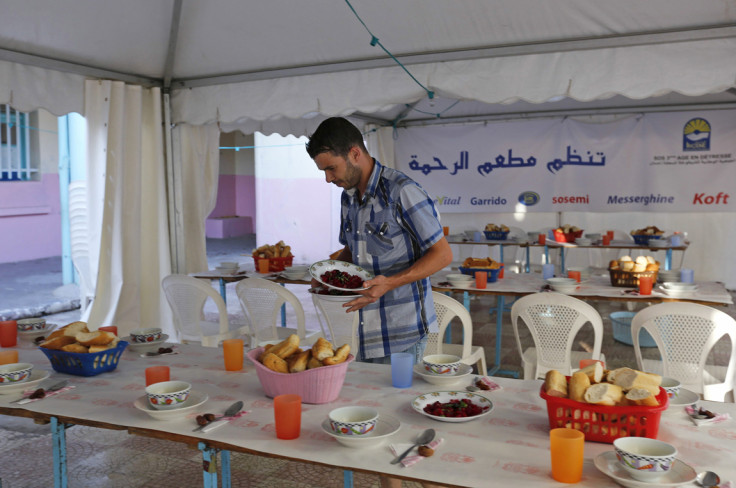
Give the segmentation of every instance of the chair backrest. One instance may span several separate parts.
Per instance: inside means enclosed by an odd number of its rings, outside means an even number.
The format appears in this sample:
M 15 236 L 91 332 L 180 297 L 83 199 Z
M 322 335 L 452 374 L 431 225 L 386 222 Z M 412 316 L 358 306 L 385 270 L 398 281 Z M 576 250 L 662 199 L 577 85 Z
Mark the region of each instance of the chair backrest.
M 344 344 L 350 344 L 351 348 L 351 353 L 357 356 L 359 345 L 358 329 L 361 315 L 357 312 L 347 312 L 343 305 L 343 301 L 330 300 L 329 298 L 322 295 L 312 294 L 312 301 L 317 311 L 320 324 L 323 318 L 329 331 L 330 340 L 336 348 Z
M 571 353 L 575 336 L 585 323 L 593 325 L 594 339 L 592 358 L 599 359 L 602 345 L 603 329 L 601 316 L 593 307 L 579 299 L 562 294 L 551 292 L 543 292 L 520 297 L 512 306 L 511 314 L 513 329 L 520 355 L 524 353 L 519 333 L 518 321 L 520 317 L 528 328 L 534 343 L 537 360 L 535 378 L 541 378 L 548 370 L 555 369 L 567 375 L 572 375 Z
M 425 355 L 434 354 L 441 354 L 443 341 L 447 327 L 455 317 L 459 318 L 462 326 L 463 347 L 461 357 L 466 358 L 471 354 L 472 338 L 473 333 L 472 320 L 470 313 L 460 302 L 451 297 L 439 292 L 432 292 L 435 310 L 440 331 L 436 334 L 430 333 L 425 351 Z
M 306 335 L 305 316 L 303 307 L 297 296 L 281 285 L 262 278 L 253 277 L 239 281 L 236 286 L 236 293 L 244 313 L 250 322 L 254 337 L 253 345 L 261 342 L 279 339 L 276 328 L 281 315 L 281 306 L 287 303 L 291 305 L 296 316 L 297 326 L 297 335 L 303 340 Z
M 670 302 L 650 306 L 637 313 L 632 320 L 631 331 L 638 368 L 643 370 L 643 360 L 639 342 L 639 333 L 641 329 L 647 330 L 654 340 L 662 356 L 662 375 L 679 380 L 684 388 L 703 394 L 705 399 L 723 401 L 725 394 L 734 389 L 734 376 L 736 365 L 736 319 L 721 311 L 704 305 L 684 302 Z M 729 336 L 731 345 L 730 355 L 723 383 L 706 384 L 704 380 L 705 365 L 709 355 L 715 344 L 724 336 Z
M 85 181 L 74 181 L 68 186 L 69 200 L 70 247 L 72 262 L 79 279 L 80 300 L 81 304 L 82 320 L 86 320 L 89 314 L 88 307 L 94 297 L 94 282 L 89 261 L 89 244 L 87 190 Z
M 186 275 L 174 274 L 165 277 L 162 281 L 162 285 L 165 295 L 173 313 L 174 322 L 180 342 L 199 341 L 203 346 L 212 347 L 217 347 L 220 340 L 229 337 L 229 324 L 226 305 L 220 294 L 207 282 Z M 204 308 L 208 298 L 216 304 L 219 316 L 218 323 L 211 328 L 216 330 L 216 334 L 210 334 L 211 330 L 203 330 Z

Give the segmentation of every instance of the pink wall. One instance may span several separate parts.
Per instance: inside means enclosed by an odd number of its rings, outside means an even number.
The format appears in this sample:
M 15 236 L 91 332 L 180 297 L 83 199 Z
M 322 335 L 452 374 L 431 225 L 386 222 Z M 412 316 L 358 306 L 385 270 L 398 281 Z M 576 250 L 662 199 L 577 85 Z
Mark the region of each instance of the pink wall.
M 42 174 L 42 181 L 20 182 L 0 182 L 0 263 L 23 261 L 61 255 L 61 225 L 59 183 L 58 173 Z
M 255 228 L 256 217 L 255 210 L 255 175 L 219 175 L 217 201 L 215 207 L 208 218 L 226 217 L 231 216 L 251 217 Z

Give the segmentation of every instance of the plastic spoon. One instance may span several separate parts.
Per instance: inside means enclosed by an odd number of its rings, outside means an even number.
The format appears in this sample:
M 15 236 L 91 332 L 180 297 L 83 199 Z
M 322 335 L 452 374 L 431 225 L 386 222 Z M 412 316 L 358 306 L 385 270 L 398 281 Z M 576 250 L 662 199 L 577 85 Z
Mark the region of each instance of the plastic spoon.
M 430 443 L 435 437 L 435 433 L 434 429 L 427 429 L 418 437 L 413 445 L 402 454 L 391 462 L 391 464 L 396 464 L 400 462 L 416 447 Z
M 696 479 L 697 484 L 705 488 L 715 488 L 719 486 L 721 480 L 719 476 L 715 473 L 711 471 L 705 471 L 697 474 Z

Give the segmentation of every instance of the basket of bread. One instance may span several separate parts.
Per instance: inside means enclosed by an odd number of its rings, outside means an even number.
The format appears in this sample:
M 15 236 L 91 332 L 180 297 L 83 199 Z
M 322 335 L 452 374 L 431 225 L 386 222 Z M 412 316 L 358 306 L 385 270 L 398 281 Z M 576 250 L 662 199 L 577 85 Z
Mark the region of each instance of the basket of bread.
M 122 341 L 112 332 L 99 330 L 91 332 L 87 329 L 87 323 L 79 321 L 67 325 L 52 332 L 39 346 L 42 352 L 49 358 L 52 368 L 57 372 L 81 376 L 92 376 L 114 370 L 117 366 L 120 356 L 128 344 L 126 341 Z
M 661 265 L 651 256 L 638 256 L 635 260 L 631 257 L 627 255 L 617 260 L 610 261 L 609 266 L 609 270 L 611 285 L 617 287 L 638 287 L 640 276 L 651 276 L 653 282 L 657 282 L 658 272 Z
M 599 361 L 567 377 L 555 369 L 549 371 L 541 388 L 540 395 L 547 403 L 550 428 L 570 428 L 583 432 L 587 441 L 612 443 L 617 438 L 631 436 L 657 438 L 661 414 L 668 406 L 669 399 L 666 391 L 660 387 L 662 378 L 658 375 L 639 371 L 626 367 L 613 370 L 604 370 Z
M 463 265 L 458 268 L 462 274 L 474 276 L 476 271 L 483 271 L 488 273 L 488 282 L 496 282 L 503 267 L 502 263 L 497 262 L 490 258 L 475 258 L 469 257 L 464 260 Z
M 292 265 L 293 261 L 293 256 L 291 252 L 291 247 L 285 244 L 283 240 L 274 245 L 270 245 L 266 244 L 259 247 L 253 251 L 252 255 L 256 269 L 258 269 L 258 261 L 261 259 L 269 259 L 269 272 L 277 272 L 282 271 L 287 267 Z
M 308 349 L 300 348 L 300 338 L 294 334 L 278 344 L 253 349 L 247 353 L 248 359 L 254 364 L 258 378 L 267 396 L 272 397 L 283 394 L 296 394 L 301 396 L 303 403 L 320 404 L 331 402 L 337 398 L 342 387 L 347 371 L 348 365 L 354 358 L 350 351 L 350 346 L 346 344 L 335 349 L 329 341 L 321 337 Z
M 650 240 L 654 240 L 662 238 L 662 237 L 666 231 L 662 230 L 655 226 L 649 226 L 644 228 L 632 230 L 630 234 L 633 238 L 636 244 L 641 245 L 648 245 Z
M 566 224 L 553 230 L 554 240 L 561 243 L 574 243 L 576 239 L 582 237 L 584 231 L 576 226 L 572 226 L 568 224 Z
M 491 240 L 506 240 L 510 230 L 506 225 L 500 225 L 500 226 L 490 223 L 485 226 L 484 232 L 486 239 Z

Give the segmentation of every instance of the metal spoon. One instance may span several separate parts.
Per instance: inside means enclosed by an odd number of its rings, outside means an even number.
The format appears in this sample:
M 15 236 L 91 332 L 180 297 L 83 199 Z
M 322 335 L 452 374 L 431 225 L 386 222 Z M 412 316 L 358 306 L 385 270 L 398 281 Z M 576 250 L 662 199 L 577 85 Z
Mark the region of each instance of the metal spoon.
M 243 401 L 238 401 L 228 407 L 222 416 L 216 418 L 207 424 L 198 426 L 197 428 L 193 429 L 193 432 L 202 431 L 205 427 L 209 427 L 206 431 L 212 430 L 211 426 L 215 423 L 225 418 L 231 417 L 239 413 L 243 407 Z
M 479 379 L 479 377 L 476 377 L 471 384 L 471 385 L 466 386 L 466 390 L 471 392 L 475 392 L 480 390 L 480 388 L 474 385 L 476 384 L 476 383 Z
M 59 390 L 67 386 L 69 380 L 62 380 L 43 390 L 46 392 L 51 392 Z M 25 397 L 10 403 L 14 403 L 23 404 L 29 403 L 34 399 L 28 398 L 30 397 Z
M 413 445 L 402 454 L 391 462 L 391 464 L 396 464 L 400 462 L 416 447 L 430 443 L 434 438 L 436 434 L 434 429 L 427 429 L 418 437 Z
M 705 488 L 717 488 L 721 481 L 719 476 L 715 473 L 711 471 L 703 471 L 705 472 L 698 473 L 696 477 L 696 483 L 701 486 Z

